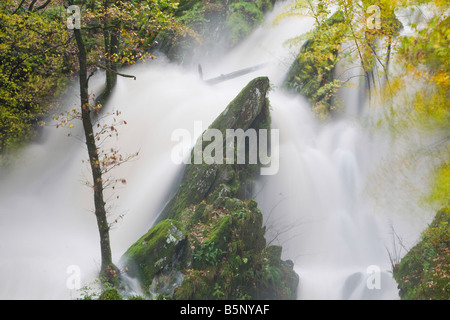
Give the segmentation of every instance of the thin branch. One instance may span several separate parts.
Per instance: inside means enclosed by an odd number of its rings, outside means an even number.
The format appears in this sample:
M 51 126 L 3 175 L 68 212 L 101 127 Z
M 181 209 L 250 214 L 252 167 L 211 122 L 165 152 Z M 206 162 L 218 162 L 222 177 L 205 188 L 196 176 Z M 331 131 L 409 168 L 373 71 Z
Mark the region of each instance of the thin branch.
M 15 14 L 19 11 L 17 10 L 21 10 L 20 9 L 25 1 L 26 0 L 22 0 L 20 4 L 19 5 L 12 14 L 14 15 Z
M 374 56 L 377 60 L 381 66 L 382 66 L 385 73 L 386 82 L 387 82 L 391 95 L 392 97 L 393 95 L 393 90 L 392 90 L 388 76 L 388 72 L 387 68 L 382 62 L 378 56 L 378 55 L 374 48 L 369 44 L 368 46 L 371 50 Z
M 33 0 L 30 4 L 28 8 L 28 11 L 32 11 L 34 6 L 37 1 L 38 0 Z
M 134 78 L 132 79 L 136 80 L 136 76 L 124 74 L 122 73 L 120 73 L 105 66 L 99 65 L 97 65 L 98 67 L 107 71 L 108 71 L 112 72 L 120 76 L 127 78 Z
M 87 82 L 89 82 L 90 78 L 95 74 L 98 69 L 99 68 L 95 68 L 90 74 L 87 79 Z
M 44 9 L 51 1 L 52 0 L 47 0 L 47 2 L 35 9 L 32 11 L 36 11 Z

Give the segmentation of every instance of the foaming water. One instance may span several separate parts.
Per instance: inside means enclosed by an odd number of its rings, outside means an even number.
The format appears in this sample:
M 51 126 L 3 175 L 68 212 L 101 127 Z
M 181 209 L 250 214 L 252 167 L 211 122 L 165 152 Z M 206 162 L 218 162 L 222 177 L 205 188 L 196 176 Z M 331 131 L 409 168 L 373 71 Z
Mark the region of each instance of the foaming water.
M 395 283 L 386 271 L 390 268 L 385 246 L 389 240 L 390 223 L 400 226 L 414 239 L 428 216 L 416 205 L 413 211 L 419 221 L 414 229 L 409 226 L 410 216 L 398 214 L 411 211 L 410 198 L 401 196 L 401 185 L 395 182 L 395 170 L 383 175 L 376 175 L 379 162 L 394 155 L 398 144 L 392 144 L 384 133 L 372 133 L 353 117 L 322 124 L 312 115 L 307 100 L 284 93 L 279 87 L 298 49 L 284 46 L 285 41 L 309 30 L 313 25 L 312 18 L 288 19 L 276 25 L 272 22 L 283 9 L 282 2 L 266 18 L 266 22 L 220 61 L 201 61 L 205 79 L 270 61 L 268 68 L 211 87 L 200 80 L 198 74 L 168 63 L 162 59 L 128 68 L 126 72 L 136 76 L 136 81 L 119 77 L 117 86 L 104 112 L 122 111 L 121 117 L 129 123 L 119 128 L 119 138 L 108 141 L 124 154 L 139 151 L 138 158 L 117 168 L 113 173 L 116 178 L 125 178 L 128 183 L 116 191 L 120 198 L 113 200 L 112 218 L 125 214 L 110 230 L 114 261 L 118 261 L 125 250 L 151 227 L 177 183 L 182 167 L 172 162 L 171 153 L 177 143 L 171 140 L 172 131 L 182 128 L 194 133 L 194 121 L 201 121 L 205 129 L 251 79 L 257 76 L 268 76 L 274 88 L 269 94 L 273 127 L 280 129 L 280 168 L 278 174 L 261 178 L 255 191 L 268 230 L 267 239 L 270 244 L 283 244 L 283 258 L 293 260 L 300 277 L 298 298 L 338 299 L 397 298 Z M 81 272 L 82 285 L 89 285 L 94 280 L 100 266 L 100 251 L 91 191 L 83 182 L 89 178 L 89 168 L 82 161 L 86 156 L 81 124 L 76 122 L 69 138 L 66 129 L 45 128 L 41 139 L 24 150 L 19 160 L 9 172 L 3 172 L 0 184 L 0 299 L 71 299 L 80 293 L 68 286 L 68 267 L 76 265 Z M 367 290 L 368 268 L 372 265 L 380 266 L 381 290 Z M 69 110 L 77 105 L 77 92 L 75 87 L 63 104 Z M 93 84 L 94 92 L 101 85 L 100 76 Z M 348 102 L 353 110 L 363 108 L 352 102 Z M 372 188 L 372 193 L 366 192 L 369 184 Z

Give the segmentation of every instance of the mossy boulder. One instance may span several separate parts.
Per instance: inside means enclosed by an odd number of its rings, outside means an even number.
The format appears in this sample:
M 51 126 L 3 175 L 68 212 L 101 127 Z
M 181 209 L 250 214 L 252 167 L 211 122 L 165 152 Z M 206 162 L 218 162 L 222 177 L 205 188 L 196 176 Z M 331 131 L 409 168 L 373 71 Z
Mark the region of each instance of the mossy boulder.
M 298 282 L 298 276 L 293 269 L 293 262 L 281 260 L 281 247 L 266 247 L 265 232 L 263 217 L 254 200 L 245 201 L 235 198 L 224 197 L 222 201 L 209 206 L 205 202 L 188 207 L 180 214 L 179 221 L 165 220 L 159 223 L 133 245 L 125 254 L 129 276 L 138 278 L 146 292 L 154 298 L 193 300 L 206 299 L 295 299 Z M 210 219 L 192 221 L 193 217 L 198 216 L 197 209 L 210 211 Z
M 265 231 L 262 214 L 254 200 L 244 201 L 234 198 L 225 198 L 220 202 L 216 202 L 212 209 L 212 217 L 206 222 L 193 224 L 189 222 L 196 214 L 197 209 L 203 206 L 192 206 L 179 217 L 184 225 L 191 226 L 188 230 L 190 244 L 192 248 L 192 266 L 183 272 L 185 276 L 183 283 L 175 290 L 174 299 L 294 299 L 298 282 L 298 276 L 293 269 L 293 262 L 281 261 L 281 247 L 276 247 L 275 255 L 270 247 L 266 248 Z
M 423 231 L 420 241 L 404 256 L 398 265 L 394 266 L 393 275 L 398 284 L 400 298 L 406 300 L 450 300 L 450 208 L 448 207 L 439 211 L 426 230 Z
M 339 51 L 347 29 L 342 11 L 338 11 L 311 32 L 308 38 L 302 46 L 299 53 L 290 68 L 284 82 L 283 87 L 296 92 L 305 97 L 311 102 L 314 109 L 321 113 L 328 113 L 331 108 L 332 100 L 337 89 L 341 84 L 339 81 L 334 79 L 334 70 L 338 61 Z
M 246 195 L 251 193 L 251 182 L 255 177 L 260 164 L 187 164 L 180 186 L 160 217 L 159 222 L 145 235 L 129 248 L 125 255 L 129 276 L 138 278 L 145 291 L 150 291 L 152 298 L 177 299 L 294 299 L 299 276 L 293 271 L 293 263 L 281 261 L 281 247 L 275 250 L 266 248 L 265 231 L 262 214 L 258 207 L 257 202 Z M 226 140 L 226 129 L 252 129 L 270 128 L 269 104 L 266 95 L 269 88 L 269 81 L 265 76 L 250 82 L 213 123 L 210 127 L 222 131 Z
M 246 174 L 249 179 L 251 174 L 250 169 L 257 169 L 259 166 L 253 166 L 224 164 L 208 164 L 204 163 L 198 164 L 194 163 L 194 153 L 197 148 L 194 148 L 191 155 L 191 164 L 186 165 L 181 183 L 176 193 L 164 209 L 160 219 L 177 219 L 178 215 L 187 207 L 200 202 L 205 199 L 219 187 L 224 184 L 230 186 L 230 190 L 234 196 L 240 189 L 241 183 L 241 176 Z M 270 83 L 268 77 L 258 77 L 250 82 L 225 109 L 208 128 L 220 130 L 223 136 L 224 156 L 226 145 L 226 129 L 241 129 L 245 131 L 250 128 L 260 129 L 261 123 L 269 122 L 269 103 L 266 97 L 270 87 Z M 203 144 L 198 149 L 204 150 L 208 142 L 199 139 L 196 144 Z
M 189 248 L 187 241 L 187 234 L 182 224 L 178 221 L 168 219 L 162 221 L 152 228 L 126 251 L 123 257 L 127 270 L 129 276 L 138 278 L 144 287 L 147 288 L 151 285 L 153 278 L 159 273 L 165 270 L 175 269 L 184 267 L 184 257 L 188 254 Z

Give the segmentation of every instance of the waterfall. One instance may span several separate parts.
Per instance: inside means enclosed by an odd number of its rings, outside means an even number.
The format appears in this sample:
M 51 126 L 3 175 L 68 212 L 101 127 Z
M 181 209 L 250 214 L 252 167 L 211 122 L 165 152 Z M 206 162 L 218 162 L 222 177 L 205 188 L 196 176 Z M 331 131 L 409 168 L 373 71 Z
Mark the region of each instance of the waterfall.
M 201 61 L 204 79 L 270 61 L 269 67 L 211 87 L 201 81 L 196 70 L 187 70 L 159 58 L 154 61 L 127 68 L 126 73 L 136 75 L 136 80 L 120 78 L 105 111 L 120 110 L 128 125 L 120 127 L 118 140 L 110 141 L 124 153 L 140 152 L 137 160 L 120 166 L 113 174 L 128 182 L 116 192 L 120 197 L 113 202 L 113 215 L 125 214 L 110 231 L 114 261 L 118 261 L 127 248 L 151 227 L 177 183 L 182 167 L 171 160 L 171 153 L 176 144 L 171 139 L 171 132 L 180 128 L 194 132 L 194 121 L 202 121 L 205 129 L 250 80 L 257 76 L 268 76 L 273 86 L 269 95 L 273 127 L 280 129 L 280 169 L 277 175 L 261 178 L 258 182 L 255 197 L 264 216 L 268 243 L 283 245 L 283 258 L 292 260 L 300 277 L 298 299 L 331 299 L 398 298 L 394 281 L 388 271 L 390 267 L 385 247 L 390 241 L 390 225 L 395 224 L 412 242 L 431 215 L 402 195 L 395 182 L 395 169 L 388 181 L 373 178 L 379 161 L 385 161 L 393 147 L 387 134 L 368 131 L 358 118 L 349 116 L 324 124 L 314 117 L 306 100 L 280 90 L 282 81 L 299 48 L 285 47 L 285 41 L 308 31 L 314 26 L 311 18 L 291 18 L 274 25 L 273 20 L 283 9 L 283 3 L 278 3 L 273 11 L 267 14 L 265 22 L 220 61 Z M 72 299 L 80 293 L 68 284 L 74 265 L 80 273 L 82 285 L 91 285 L 100 267 L 100 251 L 91 191 L 83 183 L 89 176 L 89 169 L 83 161 L 86 157 L 80 122 L 72 129 L 44 127 L 41 137 L 26 148 L 12 169 L 1 173 L 0 190 L 0 297 L 4 299 Z M 379 266 L 381 288 L 369 289 L 367 283 L 372 275 L 371 266 Z M 382 203 L 367 190 L 367 186 L 375 183 L 388 198 Z M 76 107 L 77 87 L 62 101 L 67 110 Z M 99 74 L 92 84 L 93 93 L 99 88 L 103 77 Z M 353 91 L 345 94 L 349 102 Z

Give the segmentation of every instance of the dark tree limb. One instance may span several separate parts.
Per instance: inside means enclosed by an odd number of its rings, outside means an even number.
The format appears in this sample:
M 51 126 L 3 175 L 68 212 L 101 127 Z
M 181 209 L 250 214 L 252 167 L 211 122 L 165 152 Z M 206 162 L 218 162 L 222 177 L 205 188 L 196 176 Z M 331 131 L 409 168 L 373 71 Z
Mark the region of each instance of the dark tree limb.
M 38 0 L 33 0 L 30 4 L 28 8 L 28 11 L 32 11 L 34 6 L 37 1 Z
M 35 9 L 36 11 L 44 9 L 52 0 L 47 0 L 44 4 Z
M 24 3 L 25 1 L 26 0 L 22 0 L 19 5 L 13 13 L 12 12 L 13 15 L 17 13 L 20 9 Z
M 136 76 L 124 74 L 117 71 L 111 69 L 105 66 L 100 65 L 96 65 L 100 68 L 106 71 L 112 72 L 118 75 L 119 76 L 127 78 L 133 78 L 135 80 L 137 79 Z

